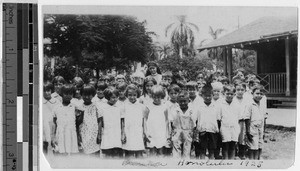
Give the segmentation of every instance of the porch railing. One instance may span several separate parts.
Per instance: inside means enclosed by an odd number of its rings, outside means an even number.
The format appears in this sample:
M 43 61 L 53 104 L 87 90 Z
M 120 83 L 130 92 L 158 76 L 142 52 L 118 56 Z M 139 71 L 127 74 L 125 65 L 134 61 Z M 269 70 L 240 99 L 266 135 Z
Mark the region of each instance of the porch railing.
M 264 86 L 267 91 L 268 94 L 285 94 L 286 88 L 286 73 L 261 73 L 263 74 L 258 74 L 261 84 Z

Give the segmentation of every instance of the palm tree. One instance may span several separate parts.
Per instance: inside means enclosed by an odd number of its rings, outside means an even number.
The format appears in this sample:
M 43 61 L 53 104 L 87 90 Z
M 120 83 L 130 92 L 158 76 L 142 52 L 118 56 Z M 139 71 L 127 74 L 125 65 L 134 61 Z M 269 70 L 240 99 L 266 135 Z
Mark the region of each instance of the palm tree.
M 165 31 L 165 35 L 167 38 L 168 32 L 171 28 L 174 28 L 172 32 L 171 33 L 171 43 L 174 47 L 179 53 L 180 58 L 182 58 L 183 48 L 193 47 L 194 43 L 194 33 L 193 29 L 195 29 L 198 33 L 199 31 L 199 30 L 198 26 L 192 23 L 186 21 L 186 16 L 182 15 L 181 16 L 177 16 L 178 22 L 179 23 L 172 23 L 166 27 Z
M 214 64 L 212 65 L 216 65 L 218 63 L 218 59 L 221 54 L 222 54 L 223 50 L 222 48 L 216 48 L 218 49 L 213 49 L 209 50 L 209 56 L 210 56 L 216 61 L 213 61 Z M 224 31 L 226 30 L 222 28 L 215 29 L 217 30 L 213 30 L 213 29 L 210 25 L 209 28 L 209 33 L 214 41 L 215 40 L 216 40 L 220 34 Z
M 163 44 L 159 46 L 158 46 L 157 50 L 159 55 L 159 58 L 162 59 L 171 55 L 172 50 L 169 44 Z

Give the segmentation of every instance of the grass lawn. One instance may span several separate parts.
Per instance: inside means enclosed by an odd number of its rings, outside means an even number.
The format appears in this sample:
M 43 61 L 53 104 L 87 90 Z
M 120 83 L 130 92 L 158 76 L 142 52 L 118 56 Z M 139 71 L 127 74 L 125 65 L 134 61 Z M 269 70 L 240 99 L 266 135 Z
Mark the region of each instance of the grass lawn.
M 265 136 L 265 142 L 263 146 L 262 151 L 261 159 L 266 160 L 285 159 L 289 159 L 294 160 L 295 154 L 295 146 L 296 136 L 295 127 L 288 128 L 286 127 L 270 125 L 266 125 Z

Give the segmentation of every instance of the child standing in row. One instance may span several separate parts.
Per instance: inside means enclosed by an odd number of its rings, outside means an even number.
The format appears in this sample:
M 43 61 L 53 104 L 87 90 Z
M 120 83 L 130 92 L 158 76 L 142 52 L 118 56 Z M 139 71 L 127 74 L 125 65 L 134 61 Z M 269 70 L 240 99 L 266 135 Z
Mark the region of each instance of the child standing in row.
M 149 110 L 146 106 L 138 102 L 137 98 L 141 97 L 140 96 L 140 92 L 137 86 L 133 84 L 129 84 L 126 89 L 125 94 L 128 99 L 128 103 L 125 104 L 124 117 L 125 125 L 124 132 L 125 130 L 126 139 L 126 143 L 122 146 L 125 151 L 125 157 L 130 157 L 141 158 L 145 149 L 144 142 L 144 137 L 146 137 L 146 127 L 145 123 L 147 118 L 148 118 Z
M 53 92 L 53 84 L 48 81 L 49 82 L 45 82 L 43 88 L 43 112 L 43 151 L 46 155 L 48 152 L 48 147 L 50 146 L 51 142 L 52 139 L 53 141 L 55 137 L 54 132 L 55 126 L 53 122 L 54 117 L 53 114 L 53 110 L 57 104 L 58 105 L 60 102 L 56 99 L 51 97 L 51 93 Z
M 78 153 L 78 147 L 76 130 L 75 121 L 75 105 L 71 103 L 70 102 L 73 97 L 75 90 L 74 86 L 70 84 L 66 84 L 61 87 L 62 98 L 62 103 L 56 106 L 54 110 L 53 109 L 54 116 L 56 119 L 56 142 L 55 144 L 57 145 L 58 149 L 57 149 L 60 154 L 66 154 L 70 155 L 72 153 Z
M 115 87 L 111 86 L 104 90 L 104 92 L 105 98 L 108 100 L 107 104 L 103 106 L 100 110 L 99 121 L 99 130 L 97 143 L 101 143 L 101 149 L 103 154 L 107 157 L 123 157 L 122 144 L 126 142 L 124 130 L 124 115 L 121 110 L 116 104 L 118 100 L 119 92 Z
M 147 134 L 149 141 L 146 146 L 150 149 L 150 155 L 153 156 L 157 155 L 161 156 L 163 153 L 163 149 L 169 142 L 170 144 L 170 138 L 168 118 L 167 107 L 163 104 L 162 103 L 162 99 L 164 99 L 165 95 L 164 88 L 158 85 L 156 85 L 152 87 L 151 92 L 151 96 L 153 100 L 153 102 L 147 105 L 150 111 L 149 114 L 147 121 Z
M 144 94 L 143 95 L 140 99 L 140 103 L 141 103 L 147 106 L 152 103 L 153 99 L 152 101 L 151 94 L 151 90 L 154 85 L 157 85 L 157 83 L 155 79 L 153 77 L 149 76 L 147 77 L 146 77 L 144 81 L 143 90 Z
M 178 101 L 180 108 L 176 108 L 178 109 L 172 114 L 172 118 L 170 119 L 171 123 L 173 148 L 173 156 L 179 158 L 190 158 L 191 148 L 193 137 L 193 131 L 195 127 L 195 122 L 194 124 L 193 116 L 195 115 L 193 109 L 189 103 L 189 96 L 188 92 L 182 90 L 178 96 Z
M 178 102 L 177 104 L 178 96 L 180 91 L 180 87 L 176 84 L 173 84 L 168 87 L 169 100 L 166 103 L 167 108 L 168 112 L 169 123 L 170 121 L 171 123 L 170 119 L 174 117 L 172 115 L 176 113 L 176 111 L 179 107 Z M 165 149 L 164 154 L 167 156 L 171 156 L 172 152 L 172 148 L 171 146 L 167 146 Z M 171 127 L 169 128 L 171 131 Z M 171 124 L 169 125 L 171 126 Z
M 99 115 L 99 112 L 97 107 L 95 103 L 92 102 L 92 98 L 96 95 L 96 91 L 93 85 L 88 84 L 84 86 L 82 90 L 82 95 L 84 102 L 79 108 L 82 112 L 83 117 L 83 121 L 80 127 L 80 134 L 82 138 L 82 145 L 83 151 L 85 154 L 89 154 L 98 155 L 100 149 L 98 144 L 97 143 L 98 128 L 98 124 L 97 119 Z
M 196 136 L 199 136 L 200 141 L 199 145 L 200 151 L 200 159 L 205 159 L 206 151 L 208 151 L 208 155 L 209 159 L 215 159 L 214 153 L 217 148 L 217 142 L 219 131 L 220 124 L 219 121 L 218 104 L 214 102 L 212 102 L 213 93 L 211 84 L 210 83 L 205 85 L 202 89 L 201 93 L 203 98 L 203 103 L 200 104 L 199 111 L 197 118 L 197 131 L 200 133 Z
M 247 99 L 244 98 L 244 94 L 246 90 L 246 86 L 245 84 L 241 82 L 237 82 L 235 85 L 236 92 L 236 96 L 234 98 L 232 103 L 236 104 L 238 107 L 239 121 L 240 131 L 238 139 L 238 157 L 239 155 L 240 159 L 245 160 L 246 156 L 245 158 L 246 151 L 245 136 L 246 131 L 245 128 L 245 116 L 244 116 L 247 103 L 248 103 Z
M 223 159 L 234 159 L 235 155 L 235 147 L 238 140 L 238 137 L 240 128 L 238 122 L 239 117 L 238 114 L 238 108 L 236 104 L 232 103 L 233 98 L 235 93 L 235 88 L 231 85 L 227 85 L 229 86 L 224 86 L 224 89 L 225 101 L 221 102 L 220 107 L 220 119 L 219 117 L 221 124 L 220 131 L 222 138 L 222 151 Z
M 253 99 L 249 105 L 247 106 L 245 115 L 246 131 L 246 143 L 249 148 L 248 150 L 249 154 L 249 159 L 252 160 L 259 160 L 263 142 L 264 124 L 264 119 L 266 111 L 266 110 L 265 106 L 261 104 L 261 101 L 265 91 L 262 85 L 257 85 L 252 88 Z
M 51 94 L 52 98 L 56 98 L 57 99 L 61 102 L 62 102 L 61 91 L 62 86 L 66 83 L 65 79 L 61 76 L 57 76 L 53 79 L 52 83 L 54 86 L 54 93 Z

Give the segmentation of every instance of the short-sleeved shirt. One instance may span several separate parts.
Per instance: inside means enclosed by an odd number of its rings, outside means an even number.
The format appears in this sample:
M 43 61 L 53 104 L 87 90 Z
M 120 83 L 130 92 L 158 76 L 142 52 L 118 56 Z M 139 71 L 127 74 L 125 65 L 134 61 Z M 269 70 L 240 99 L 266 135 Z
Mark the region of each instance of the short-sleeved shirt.
M 197 130 L 200 132 L 208 132 L 215 133 L 219 132 L 218 124 L 217 121 L 220 120 L 219 110 L 218 108 L 218 104 L 213 102 L 209 105 L 206 105 L 204 102 L 199 105 L 199 112 L 197 118 L 198 122 L 197 123 Z
M 257 104 L 253 99 L 252 102 L 247 105 L 245 115 L 245 119 L 250 119 L 252 125 L 258 125 L 258 126 L 263 124 L 264 117 L 266 109 L 264 105 Z
M 62 101 L 62 97 L 57 93 L 55 92 L 51 94 L 51 97 L 56 99 L 60 101 L 61 103 Z
M 245 115 L 244 117 L 245 113 L 246 107 L 249 102 L 245 98 L 239 99 L 235 97 L 234 96 L 232 103 L 236 105 L 238 109 L 238 119 L 241 120 L 239 119 L 244 119 Z
M 176 113 L 176 111 L 179 107 L 180 108 L 178 103 L 176 102 L 174 103 L 170 101 L 167 101 L 165 104 L 167 108 L 168 112 L 168 118 L 170 122 L 174 117 Z
M 239 127 L 238 122 L 239 118 L 239 114 L 238 113 L 239 109 L 238 105 L 232 102 L 229 105 L 224 99 L 221 103 L 220 101 L 219 110 L 219 119 L 221 120 L 221 124 L 222 126 L 231 127 L 235 126 Z
M 99 113 L 100 113 L 99 117 L 103 117 L 103 132 L 101 145 L 101 149 L 121 148 L 122 147 L 121 138 L 121 118 L 123 118 L 123 113 L 122 113 L 120 108 L 115 104 L 116 105 L 112 105 L 106 104 L 101 108 Z

